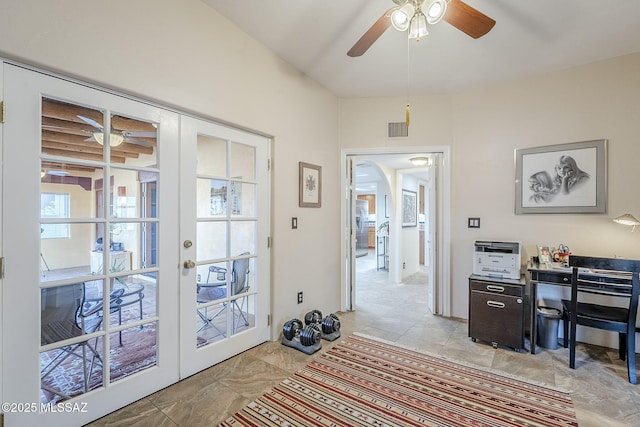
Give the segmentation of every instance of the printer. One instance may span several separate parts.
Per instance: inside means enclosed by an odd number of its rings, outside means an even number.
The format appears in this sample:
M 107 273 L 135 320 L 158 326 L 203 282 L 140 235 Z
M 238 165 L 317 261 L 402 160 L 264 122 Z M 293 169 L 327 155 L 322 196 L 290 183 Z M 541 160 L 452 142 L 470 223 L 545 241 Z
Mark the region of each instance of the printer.
M 491 276 L 517 280 L 520 279 L 521 257 L 521 244 L 517 242 L 489 241 L 476 241 L 473 260 L 473 274 L 484 276 Z

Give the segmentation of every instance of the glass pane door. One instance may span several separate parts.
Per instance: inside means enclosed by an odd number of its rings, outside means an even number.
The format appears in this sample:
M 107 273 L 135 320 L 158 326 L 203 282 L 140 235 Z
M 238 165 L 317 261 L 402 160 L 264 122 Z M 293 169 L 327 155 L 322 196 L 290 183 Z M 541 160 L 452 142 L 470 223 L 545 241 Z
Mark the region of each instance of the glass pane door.
M 267 159 L 269 141 L 264 138 L 195 119 L 183 118 L 181 144 L 182 156 L 181 175 L 183 256 L 185 260 L 181 286 L 181 376 L 189 375 L 268 339 L 267 311 L 268 307 L 268 182 Z
M 62 80 L 5 65 L 5 101 L 12 106 L 12 118 L 4 124 L 5 166 L 2 179 L 13 185 L 4 192 L 4 244 L 11 247 L 6 268 L 3 334 L 11 338 L 12 345 L 4 348 L 6 364 L 21 367 L 15 372 L 5 369 L 5 400 L 40 403 L 37 414 L 20 415 L 20 425 L 69 425 L 87 422 L 176 381 L 177 306 L 163 302 L 163 295 L 175 295 L 177 254 L 172 250 L 156 253 L 153 265 L 146 261 L 146 248 L 175 247 L 177 215 L 176 176 L 177 115 L 156 108 Z M 93 411 L 85 413 L 51 413 L 45 409 L 60 402 L 86 403 Z M 153 203 L 147 203 L 149 185 L 154 187 Z M 15 414 L 6 414 L 9 422 Z
M 148 239 L 147 232 L 157 225 L 158 219 L 154 212 L 141 209 L 141 174 L 158 182 L 157 124 L 113 114 L 65 101 L 41 97 L 42 120 L 40 204 L 41 256 L 41 349 L 40 354 L 41 376 L 41 402 L 56 404 L 157 365 L 158 347 L 157 268 L 141 268 L 141 241 Z M 103 130 L 109 126 L 112 130 L 110 134 Z M 84 334 L 93 337 L 86 341 Z

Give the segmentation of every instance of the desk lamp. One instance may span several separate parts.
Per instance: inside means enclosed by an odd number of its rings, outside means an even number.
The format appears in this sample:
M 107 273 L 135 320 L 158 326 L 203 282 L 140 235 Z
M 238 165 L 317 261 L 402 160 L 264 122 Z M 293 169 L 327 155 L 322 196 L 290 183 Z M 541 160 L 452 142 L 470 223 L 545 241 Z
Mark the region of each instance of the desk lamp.
M 633 215 L 629 214 L 625 214 L 613 219 L 613 221 L 619 224 L 632 226 L 632 232 L 634 231 L 636 226 L 640 225 L 640 221 L 637 220 Z

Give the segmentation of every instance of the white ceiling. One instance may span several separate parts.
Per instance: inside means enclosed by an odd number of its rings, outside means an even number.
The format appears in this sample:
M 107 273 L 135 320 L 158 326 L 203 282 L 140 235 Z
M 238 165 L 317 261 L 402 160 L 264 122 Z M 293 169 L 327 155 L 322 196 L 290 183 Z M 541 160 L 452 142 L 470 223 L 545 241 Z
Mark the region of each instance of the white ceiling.
M 497 21 L 495 27 L 481 39 L 473 39 L 443 21 L 429 28 L 430 35 L 418 42 L 407 43 L 406 33 L 400 33 L 390 27 L 364 55 L 358 58 L 350 58 L 345 54 L 361 36 L 384 12 L 396 4 L 389 0 L 202 0 L 281 57 L 340 97 L 404 96 L 409 91 L 415 95 L 445 94 L 475 88 L 492 83 L 534 75 L 640 51 L 640 0 L 464 0 L 468 4 Z

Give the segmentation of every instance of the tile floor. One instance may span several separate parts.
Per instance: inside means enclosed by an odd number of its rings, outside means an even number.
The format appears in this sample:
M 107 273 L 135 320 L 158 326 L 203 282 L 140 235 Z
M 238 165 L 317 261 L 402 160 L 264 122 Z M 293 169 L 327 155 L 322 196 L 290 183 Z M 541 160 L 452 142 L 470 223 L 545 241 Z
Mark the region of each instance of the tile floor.
M 474 343 L 467 337 L 467 321 L 443 318 L 426 313 L 427 277 L 420 273 L 409 278 L 403 284 L 389 284 L 386 271 L 376 271 L 372 255 L 358 260 L 358 276 L 356 311 L 337 313 L 341 320 L 343 337 L 356 331 L 449 357 L 570 390 L 580 427 L 623 426 L 640 426 L 640 385 L 630 385 L 626 379 L 626 365 L 617 358 L 617 350 L 589 345 L 580 345 L 577 350 L 576 370 L 568 368 L 568 350 L 561 347 L 555 351 L 538 348 L 537 354 L 521 353 L 502 347 L 495 349 L 490 344 Z M 89 426 L 213 426 L 303 366 L 319 353 L 309 356 L 275 342 L 268 342 L 221 363 L 93 422 Z M 324 341 L 322 352 L 333 344 Z

